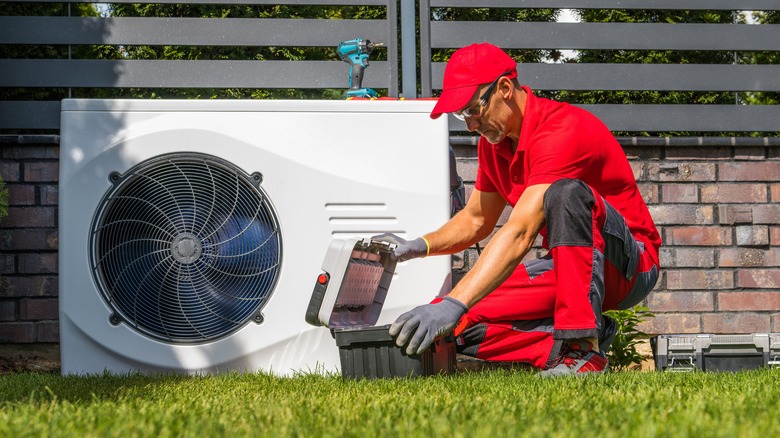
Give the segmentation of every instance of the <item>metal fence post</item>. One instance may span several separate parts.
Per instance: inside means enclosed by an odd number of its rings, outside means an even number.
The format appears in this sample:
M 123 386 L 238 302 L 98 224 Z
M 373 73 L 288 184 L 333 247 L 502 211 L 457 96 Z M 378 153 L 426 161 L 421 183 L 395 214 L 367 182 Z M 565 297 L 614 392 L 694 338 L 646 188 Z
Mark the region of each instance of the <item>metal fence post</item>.
M 415 0 L 401 0 L 401 41 L 402 89 L 402 93 L 405 98 L 417 98 L 417 93 L 416 42 L 416 25 Z

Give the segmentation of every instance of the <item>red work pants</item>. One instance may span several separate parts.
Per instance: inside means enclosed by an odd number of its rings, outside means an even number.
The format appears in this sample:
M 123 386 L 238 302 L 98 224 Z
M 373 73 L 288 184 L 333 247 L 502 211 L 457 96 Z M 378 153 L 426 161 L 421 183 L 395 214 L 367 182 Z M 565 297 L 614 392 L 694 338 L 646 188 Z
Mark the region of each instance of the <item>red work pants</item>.
M 523 362 L 542 368 L 555 357 L 563 339 L 598 338 L 603 326 L 602 310 L 629 308 L 641 302 L 653 288 L 659 275 L 658 259 L 652 248 L 646 248 L 632 236 L 622 216 L 591 188 L 579 180 L 565 179 L 552 184 L 545 195 L 544 205 L 549 255 L 521 264 L 503 284 L 469 310 L 458 326 L 467 328 L 457 336 L 458 352 L 486 360 Z

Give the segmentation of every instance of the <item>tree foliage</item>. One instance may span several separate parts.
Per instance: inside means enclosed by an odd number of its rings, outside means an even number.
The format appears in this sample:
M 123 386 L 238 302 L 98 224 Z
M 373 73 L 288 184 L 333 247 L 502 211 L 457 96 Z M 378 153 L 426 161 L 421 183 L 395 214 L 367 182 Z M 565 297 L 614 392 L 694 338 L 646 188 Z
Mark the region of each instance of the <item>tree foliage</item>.
M 0 59 L 57 59 L 222 60 L 337 60 L 334 42 L 317 47 L 243 46 L 99 45 L 0 45 Z M 115 17 L 188 17 L 262 19 L 384 19 L 387 13 L 384 7 L 370 6 L 190 4 L 147 4 L 109 3 L 103 14 Z M 737 53 L 725 51 L 619 50 L 582 50 L 573 58 L 564 58 L 558 49 L 516 49 L 507 51 L 519 62 L 528 63 L 556 61 L 591 63 L 666 63 L 715 64 L 732 63 L 775 64 L 780 62 L 780 55 L 775 51 Z M 311 89 L 186 89 L 132 89 L 0 88 L 0 100 L 57 100 L 67 97 L 122 97 L 145 98 L 170 97 L 189 98 L 343 98 L 344 89 L 325 90 Z M 748 93 L 681 91 L 581 91 L 557 90 L 538 93 L 574 103 L 618 103 L 779 104 L 779 92 Z M 677 23 L 732 23 L 736 17 L 729 11 L 607 10 L 577 10 L 580 20 L 588 22 Z M 467 21 L 484 22 L 486 30 L 492 22 L 553 22 L 559 17 L 559 9 L 497 8 L 432 8 L 430 18 L 435 21 Z M 100 14 L 93 4 L 2 2 L 3 15 L 34 16 L 70 16 L 92 17 Z M 780 24 L 780 12 L 754 12 L 754 19 L 760 23 Z M 455 49 L 437 49 L 432 52 L 433 62 L 446 62 Z M 372 53 L 372 59 L 386 60 L 386 51 Z M 475 43 L 487 39 L 477 31 L 471 38 Z
M 745 55 L 745 63 L 756 64 L 780 64 L 780 52 L 776 51 L 761 51 L 757 52 L 751 52 Z M 773 92 L 747 93 L 745 97 L 745 101 L 752 104 L 760 104 L 775 105 L 780 104 L 780 92 L 775 91 Z M 780 11 L 760 11 L 753 13 L 753 18 L 760 24 L 780 24 Z
M 85 46 L 49 45 L 14 45 L 6 44 L 0 46 L 0 59 L 52 59 L 93 58 L 93 48 Z M 62 16 L 95 17 L 99 14 L 93 4 L 72 3 L 69 10 L 67 3 L 12 3 L 1 2 L 0 8 L 5 16 Z M 0 88 L 0 100 L 59 100 L 68 96 L 67 88 Z
M 597 90 L 579 91 L 562 90 L 552 93 L 555 98 L 573 103 L 584 104 L 756 104 L 777 103 L 777 93 L 753 93 L 722 91 L 684 91 L 670 90 L 666 91 L 646 90 L 601 91 Z M 779 62 L 776 52 L 750 52 L 687 50 L 579 50 L 576 55 L 564 62 L 581 63 L 669 64 L 766 64 Z M 604 23 L 655 23 L 672 25 L 682 23 L 702 24 L 725 23 L 745 23 L 744 16 L 728 11 L 643 10 L 599 10 L 577 10 L 576 13 L 583 22 Z M 616 133 L 620 135 L 641 135 L 696 136 L 702 134 L 695 132 L 646 133 Z M 756 13 L 757 21 L 766 22 L 778 16 L 775 12 L 765 13 Z M 724 133 L 718 135 L 731 136 L 739 133 Z
M 199 4 L 129 4 L 110 4 L 109 12 L 112 17 L 186 17 L 264 19 L 268 18 L 297 19 L 383 19 L 386 15 L 385 8 L 361 6 L 302 6 L 280 5 L 221 5 Z M 256 61 L 273 60 L 338 60 L 333 41 L 318 47 L 248 46 L 124 46 L 118 48 L 118 54 L 121 58 L 132 59 L 203 60 L 252 60 Z M 257 99 L 280 98 L 344 98 L 344 89 L 293 89 L 176 89 L 140 89 L 124 90 L 134 97 L 152 98 L 159 97 L 200 98 L 253 98 Z M 372 54 L 372 59 L 381 60 L 385 53 L 378 51 Z M 345 89 L 348 69 L 345 64 Z
M 640 50 L 580 50 L 576 58 L 568 62 L 589 63 L 668 64 L 729 64 L 735 61 L 735 52 L 721 51 Z M 608 92 L 604 91 L 565 91 L 559 96 L 563 99 L 580 103 L 604 104 L 609 103 L 653 103 L 658 104 L 703 103 L 734 103 L 735 97 L 731 92 L 627 91 Z M 664 23 L 668 24 L 687 23 L 730 23 L 735 19 L 731 11 L 700 11 L 614 10 L 578 10 L 577 14 L 583 22 L 604 23 Z
M 336 43 L 328 41 L 319 47 L 248 46 L 96 45 L 72 46 L 63 45 L 55 46 L 42 45 L 0 46 L 0 58 L 23 59 L 55 59 L 200 60 L 251 60 L 255 61 L 274 60 L 339 60 L 335 50 Z M 105 14 L 112 17 L 163 17 L 276 19 L 385 19 L 387 12 L 384 7 L 352 6 L 230 5 L 206 4 L 138 4 L 116 3 L 109 4 Z M 348 78 L 348 68 L 345 63 L 344 72 L 345 89 L 244 89 L 162 88 L 144 89 L 138 88 L 80 89 L 54 88 L 0 88 L 0 100 L 59 100 L 66 97 L 129 98 L 250 98 L 262 99 L 275 98 L 343 98 Z M 1 3 L 5 15 L 34 16 L 67 16 L 94 17 L 101 13 L 91 4 L 73 4 L 69 11 L 66 3 Z M 386 60 L 386 51 L 379 49 L 372 54 L 372 60 Z
M 431 12 L 431 20 L 436 21 L 470 21 L 485 22 L 485 29 L 489 28 L 489 22 L 555 22 L 559 14 L 559 10 L 553 9 L 522 9 L 514 8 L 510 9 L 494 8 L 433 8 Z M 511 49 L 506 51 L 518 62 L 533 63 L 560 56 L 560 52 L 554 49 L 546 50 L 529 49 L 525 50 L 519 49 Z M 433 49 L 431 55 L 432 62 L 446 62 L 456 49 Z M 477 43 L 486 41 L 485 36 L 475 33 L 472 37 L 473 42 Z

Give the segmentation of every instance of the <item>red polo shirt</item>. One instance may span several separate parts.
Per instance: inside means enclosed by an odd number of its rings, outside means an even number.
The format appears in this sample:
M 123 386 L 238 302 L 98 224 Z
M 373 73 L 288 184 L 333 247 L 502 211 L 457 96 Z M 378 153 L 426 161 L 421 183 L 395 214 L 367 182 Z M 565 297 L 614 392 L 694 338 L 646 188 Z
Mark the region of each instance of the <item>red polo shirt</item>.
M 581 180 L 594 189 L 625 218 L 627 225 L 634 236 L 648 247 L 653 247 L 656 258 L 661 242 L 660 237 L 638 188 L 630 166 L 623 150 L 607 127 L 591 113 L 572 105 L 534 96 L 531 89 L 523 86 L 528 95 L 516 154 L 512 155 L 508 138 L 496 145 L 489 144 L 483 136 L 478 142 L 478 166 L 475 188 L 484 192 L 498 192 L 513 208 L 527 186 L 552 183 L 560 179 L 572 178 Z

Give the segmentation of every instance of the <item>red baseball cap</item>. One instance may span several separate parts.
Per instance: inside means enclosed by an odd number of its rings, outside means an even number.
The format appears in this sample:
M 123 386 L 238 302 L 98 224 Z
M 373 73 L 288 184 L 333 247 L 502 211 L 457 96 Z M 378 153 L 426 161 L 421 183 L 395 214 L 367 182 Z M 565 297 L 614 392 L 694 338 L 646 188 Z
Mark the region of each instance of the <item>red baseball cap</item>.
M 431 119 L 436 119 L 443 114 L 460 110 L 467 104 L 480 85 L 491 83 L 501 75 L 509 71 L 513 73 L 505 75 L 511 79 L 517 77 L 516 62 L 503 50 L 489 43 L 467 45 L 453 53 L 445 68 L 442 93 L 430 115 Z

